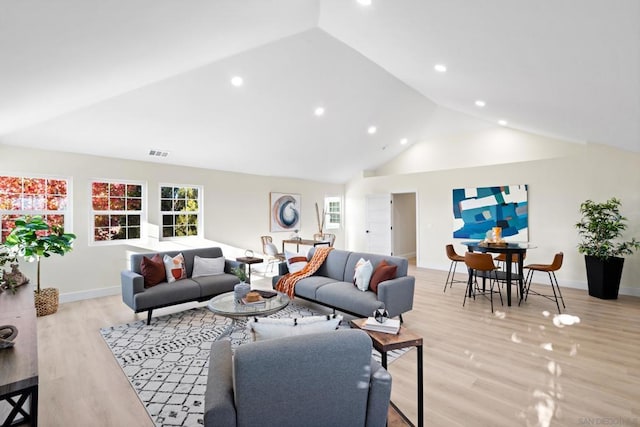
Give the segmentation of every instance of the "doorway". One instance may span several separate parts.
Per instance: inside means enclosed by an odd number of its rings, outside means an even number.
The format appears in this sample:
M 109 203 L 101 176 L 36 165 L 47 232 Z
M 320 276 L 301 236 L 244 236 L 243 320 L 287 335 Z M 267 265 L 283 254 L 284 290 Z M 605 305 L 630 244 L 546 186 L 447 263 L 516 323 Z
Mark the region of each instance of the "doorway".
M 417 205 L 415 192 L 402 193 L 372 194 L 366 196 L 366 214 L 367 252 L 386 255 L 395 255 L 412 259 L 417 257 Z

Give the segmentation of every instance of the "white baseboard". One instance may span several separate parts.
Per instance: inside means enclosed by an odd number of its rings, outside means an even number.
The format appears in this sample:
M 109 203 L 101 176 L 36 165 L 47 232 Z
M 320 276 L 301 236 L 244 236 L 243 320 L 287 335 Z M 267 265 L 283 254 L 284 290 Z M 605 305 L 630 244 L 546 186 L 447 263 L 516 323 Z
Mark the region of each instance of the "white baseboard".
M 559 281 L 559 286 L 564 287 L 578 289 L 588 292 L 588 287 L 586 282 L 566 280 L 561 280 L 563 281 Z M 635 296 L 640 297 L 640 288 L 628 287 L 621 287 L 619 290 L 619 294 L 622 295 Z M 425 267 L 447 272 L 449 269 L 449 265 L 445 268 L 440 266 L 436 267 Z M 535 283 L 543 285 L 546 284 L 550 286 L 548 282 L 546 283 L 541 280 L 539 281 L 535 281 Z M 462 273 L 465 274 L 466 273 L 464 265 L 462 267 Z M 456 271 L 461 272 L 460 265 Z
M 59 301 L 61 304 L 64 303 L 77 301 L 82 300 L 114 295 L 119 295 L 121 292 L 121 286 L 114 286 L 114 287 L 94 289 L 84 291 L 80 291 L 60 294 Z
M 394 256 L 402 257 L 407 258 L 415 258 L 416 256 L 416 252 L 409 252 L 411 253 L 398 254 L 394 254 Z

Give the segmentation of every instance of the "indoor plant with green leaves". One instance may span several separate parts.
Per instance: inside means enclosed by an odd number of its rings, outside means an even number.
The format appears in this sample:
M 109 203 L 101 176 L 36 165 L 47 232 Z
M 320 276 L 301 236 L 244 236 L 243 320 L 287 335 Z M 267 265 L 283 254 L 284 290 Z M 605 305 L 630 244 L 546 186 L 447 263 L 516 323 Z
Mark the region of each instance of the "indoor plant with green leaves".
M 232 272 L 241 282 L 234 286 L 234 296 L 236 300 L 241 300 L 251 289 L 250 283 L 247 283 L 247 275 L 244 262 L 237 267 L 232 268 Z
M 28 262 L 37 262 L 37 277 L 35 295 L 35 304 L 38 317 L 55 313 L 58 307 L 58 288 L 41 288 L 40 275 L 40 261 L 43 257 L 47 258 L 54 254 L 63 255 L 72 250 L 75 234 L 65 233 L 62 227 L 48 224 L 40 215 L 20 217 L 15 220 L 15 227 L 6 238 L 5 245 L 14 250 L 17 255 Z
M 582 218 L 575 226 L 582 241 L 578 246 L 578 252 L 585 254 L 589 295 L 604 299 L 617 299 L 624 261 L 623 255 L 630 255 L 636 250 L 640 249 L 640 242 L 635 237 L 630 240 L 622 240 L 623 234 L 627 227 L 627 218 L 620 213 L 621 201 L 614 197 L 604 202 L 598 203 L 588 199 L 580 205 L 580 211 Z

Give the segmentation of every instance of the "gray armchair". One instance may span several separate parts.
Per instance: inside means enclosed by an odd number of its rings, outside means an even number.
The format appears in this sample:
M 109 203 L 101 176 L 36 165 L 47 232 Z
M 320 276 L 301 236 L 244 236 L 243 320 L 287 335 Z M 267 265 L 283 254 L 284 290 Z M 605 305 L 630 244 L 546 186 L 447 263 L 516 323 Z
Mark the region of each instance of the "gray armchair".
M 250 343 L 238 347 L 233 356 L 229 340 L 213 342 L 206 393 L 204 422 L 206 427 L 219 426 L 258 426 L 264 427 L 307 426 L 345 426 L 385 426 L 391 391 L 391 375 L 371 357 L 372 346 L 370 337 L 362 330 L 339 330 L 339 331 L 288 337 Z

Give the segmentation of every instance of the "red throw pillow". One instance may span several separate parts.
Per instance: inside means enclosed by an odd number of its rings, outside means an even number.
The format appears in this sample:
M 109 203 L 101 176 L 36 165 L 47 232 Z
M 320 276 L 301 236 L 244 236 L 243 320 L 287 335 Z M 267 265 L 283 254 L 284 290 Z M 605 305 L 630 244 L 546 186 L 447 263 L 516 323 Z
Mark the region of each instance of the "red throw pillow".
M 155 254 L 151 259 L 145 256 L 142 259 L 140 267 L 141 273 L 144 278 L 144 287 L 151 287 L 160 283 L 166 281 L 166 276 L 164 263 L 162 258 L 159 254 Z
M 377 294 L 378 284 L 383 281 L 388 280 L 395 278 L 397 267 L 396 265 L 389 264 L 383 259 L 376 267 L 371 277 L 369 285 L 369 289 Z

